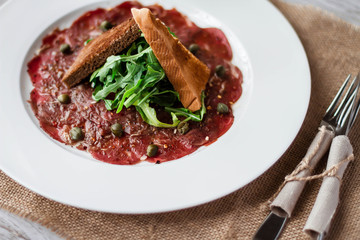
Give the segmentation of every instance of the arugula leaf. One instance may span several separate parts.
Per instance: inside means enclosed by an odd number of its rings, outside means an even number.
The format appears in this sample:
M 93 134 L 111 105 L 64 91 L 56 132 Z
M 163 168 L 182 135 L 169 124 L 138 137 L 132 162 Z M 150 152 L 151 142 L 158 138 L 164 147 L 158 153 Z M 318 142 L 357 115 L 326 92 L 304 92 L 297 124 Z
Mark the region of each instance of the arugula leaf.
M 124 107 L 128 108 L 133 105 L 140 114 L 144 121 L 153 126 L 168 128 L 176 127 L 180 121 L 178 117 L 186 117 L 185 121 L 193 120 L 194 121 L 201 121 L 206 111 L 204 103 L 204 93 L 202 96 L 202 108 L 194 113 L 187 109 L 182 108 L 173 107 L 180 104 L 179 94 L 173 88 L 173 87 L 166 77 L 165 73 L 149 45 L 142 36 L 136 41 L 121 55 L 108 57 L 104 65 L 95 71 L 90 78 L 91 85 L 94 89 L 93 95 L 93 99 L 97 101 L 104 100 L 105 106 L 108 110 L 116 110 L 118 114 Z M 158 106 L 165 107 L 165 111 L 170 112 L 172 119 L 172 124 L 164 123 L 158 120 L 155 109 L 150 107 L 150 103 L 157 104 Z M 112 99 L 108 98 L 112 95 Z
M 175 127 L 179 124 L 180 120 L 177 118 L 176 114 L 172 113 L 171 114 L 173 123 L 171 124 L 163 123 L 158 120 L 156 116 L 156 112 L 154 108 L 150 107 L 148 102 L 145 102 L 141 104 L 136 106 L 137 111 L 139 112 L 145 122 L 156 127 L 160 127 L 169 128 Z
M 169 27 L 167 27 L 169 32 L 172 36 L 177 37 L 174 32 L 171 31 Z
M 206 112 L 206 107 L 204 103 L 205 95 L 205 94 L 203 91 L 201 96 L 202 98 L 202 104 L 201 109 L 197 111 L 194 113 L 189 110 L 185 108 L 179 108 L 165 107 L 165 110 L 178 116 L 183 116 L 188 118 L 183 121 L 186 121 L 191 120 L 199 122 L 202 121 L 203 117 Z
M 140 79 L 137 83 L 136 85 L 125 91 L 117 109 L 116 113 L 119 113 L 121 111 L 124 104 L 126 98 L 130 97 L 137 89 L 141 84 L 143 79 Z
M 150 97 L 150 101 L 164 107 L 170 107 L 174 105 L 175 103 L 179 101 L 179 95 L 176 91 L 170 90 L 165 90 L 165 91 L 153 93 Z
M 90 78 L 90 82 L 92 82 L 96 79 L 97 79 L 101 82 L 104 83 L 104 79 L 107 77 L 108 73 L 117 67 L 118 61 L 120 57 L 121 56 L 112 56 L 108 57 L 106 62 L 104 66 L 100 68 L 93 73 Z
M 85 46 L 93 39 L 89 39 L 84 42 L 84 46 Z
M 140 67 L 141 66 L 135 65 L 130 65 L 127 75 L 124 77 L 119 77 L 115 82 L 105 86 L 93 96 L 94 100 L 98 101 L 99 100 L 106 98 L 110 93 L 114 93 L 121 87 L 122 83 L 126 82 L 132 79 L 138 71 Z

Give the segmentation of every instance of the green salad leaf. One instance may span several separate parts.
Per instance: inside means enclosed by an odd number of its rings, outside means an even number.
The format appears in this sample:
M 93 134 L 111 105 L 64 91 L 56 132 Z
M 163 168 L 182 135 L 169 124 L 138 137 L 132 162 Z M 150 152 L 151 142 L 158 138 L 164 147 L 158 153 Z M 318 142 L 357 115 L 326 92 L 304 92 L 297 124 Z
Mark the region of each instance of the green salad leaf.
M 117 114 L 125 107 L 135 106 L 136 109 L 140 114 L 144 121 L 153 126 L 168 128 L 176 127 L 180 121 L 178 117 L 185 117 L 184 121 L 202 121 L 203 117 L 206 112 L 204 101 L 205 93 L 202 94 L 202 106 L 200 110 L 193 112 L 185 108 L 181 108 L 175 107 L 180 105 L 179 95 L 173 88 L 173 87 L 166 77 L 165 73 L 158 61 L 149 45 L 142 36 L 129 47 L 124 54 L 108 57 L 105 64 L 94 72 L 90 78 L 91 87 L 94 88 L 93 99 L 97 101 L 104 100 L 107 110 L 116 110 Z M 170 113 L 172 120 L 171 124 L 161 122 L 157 117 L 156 109 L 152 105 L 156 105 L 164 108 L 166 112 Z
M 203 117 L 206 112 L 206 110 L 204 102 L 205 96 L 204 92 L 202 92 L 202 106 L 200 110 L 195 113 L 191 112 L 189 109 L 183 108 L 179 108 L 165 107 L 165 109 L 166 111 L 176 115 L 177 116 L 181 116 L 188 117 L 184 120 L 186 121 L 190 120 L 199 122 L 202 121 Z

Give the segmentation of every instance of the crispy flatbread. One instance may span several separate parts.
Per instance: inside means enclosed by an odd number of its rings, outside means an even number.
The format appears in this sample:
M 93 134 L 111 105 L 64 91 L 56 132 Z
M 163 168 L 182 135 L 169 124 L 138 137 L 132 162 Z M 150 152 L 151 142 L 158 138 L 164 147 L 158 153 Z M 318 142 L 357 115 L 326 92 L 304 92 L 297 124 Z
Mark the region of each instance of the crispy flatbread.
M 68 87 L 73 87 L 100 67 L 106 62 L 107 57 L 117 54 L 127 47 L 139 37 L 140 37 L 141 33 L 138 26 L 132 17 L 117 26 L 107 31 L 88 43 L 80 52 L 76 59 L 64 76 L 62 80 Z

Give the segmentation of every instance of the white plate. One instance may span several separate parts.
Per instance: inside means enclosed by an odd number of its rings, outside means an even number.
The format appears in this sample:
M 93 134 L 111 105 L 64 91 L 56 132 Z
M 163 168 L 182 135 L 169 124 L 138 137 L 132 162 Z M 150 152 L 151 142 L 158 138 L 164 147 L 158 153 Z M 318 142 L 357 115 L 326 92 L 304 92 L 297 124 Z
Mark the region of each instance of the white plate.
M 119 213 L 151 213 L 182 209 L 211 201 L 237 190 L 257 177 L 270 167 L 284 153 L 295 137 L 303 121 L 308 105 L 310 93 L 310 75 L 306 55 L 296 34 L 284 17 L 269 2 L 260 0 L 252 1 L 208 1 L 177 0 L 156 1 L 167 8 L 175 6 L 201 26 L 213 26 L 222 28 L 230 40 L 235 57 L 234 61 L 244 73 L 244 94 L 234 106 L 235 122 L 229 131 L 216 142 L 184 158 L 159 165 L 143 164 L 132 166 L 122 166 L 107 164 L 94 160 L 87 154 L 64 146 L 49 138 L 39 127 L 27 102 L 31 88 L 30 80 L 26 72 L 26 64 L 39 46 L 39 39 L 56 26 L 65 27 L 84 12 L 97 6 L 115 6 L 119 1 L 108 3 L 82 0 L 76 1 L 67 0 L 57 1 L 40 0 L 34 1 L 12 0 L 0 9 L 0 140 L 0 169 L 24 186 L 48 198 L 77 207 L 99 211 Z M 146 4 L 150 1 L 140 1 Z

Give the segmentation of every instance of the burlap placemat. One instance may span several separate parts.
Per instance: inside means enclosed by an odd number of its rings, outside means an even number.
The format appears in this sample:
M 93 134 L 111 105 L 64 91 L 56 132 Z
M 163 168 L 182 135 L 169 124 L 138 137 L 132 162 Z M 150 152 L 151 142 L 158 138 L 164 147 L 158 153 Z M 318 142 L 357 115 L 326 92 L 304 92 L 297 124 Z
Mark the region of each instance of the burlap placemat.
M 276 191 L 285 175 L 291 172 L 304 155 L 317 130 L 318 125 L 327 106 L 337 91 L 347 73 L 356 73 L 360 66 L 360 29 L 311 7 L 283 3 L 273 0 L 275 4 L 291 23 L 298 34 L 306 50 L 311 69 L 312 81 L 312 90 L 309 110 L 302 128 L 292 145 L 280 160 L 264 174 L 253 182 L 238 191 L 223 198 L 207 204 L 189 209 L 170 213 L 146 215 L 121 215 L 101 213 L 82 210 L 57 203 L 40 196 L 17 184 L 3 173 L 0 173 L 0 205 L 14 213 L 35 220 L 52 229 L 62 236 L 71 239 L 201 239 L 250 239 L 268 212 L 262 206 Z M 360 207 L 358 203 L 360 196 L 360 165 L 357 158 L 350 165 L 346 171 L 341 190 L 340 203 L 330 234 L 330 239 L 358 239 L 360 235 Z M 307 184 L 291 219 L 282 235 L 282 239 L 308 239 L 302 230 L 315 200 L 321 181 L 318 180 Z M 360 121 L 356 122 L 349 139 L 353 142 L 355 156 L 359 156 L 360 146 L 359 136 L 360 130 Z M 320 172 L 326 166 L 323 160 L 316 171 Z

